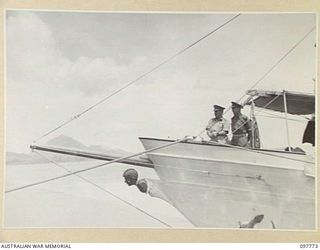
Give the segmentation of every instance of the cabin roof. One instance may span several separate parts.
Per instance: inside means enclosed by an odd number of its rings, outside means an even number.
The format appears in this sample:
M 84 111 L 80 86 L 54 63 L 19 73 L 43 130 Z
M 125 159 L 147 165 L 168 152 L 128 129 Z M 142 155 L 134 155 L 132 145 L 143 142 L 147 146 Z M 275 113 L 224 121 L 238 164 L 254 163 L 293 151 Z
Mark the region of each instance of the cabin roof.
M 255 90 L 250 90 L 246 93 L 252 97 L 243 105 L 250 105 L 253 100 L 256 107 L 264 108 L 275 111 L 284 112 L 284 99 L 283 92 L 277 91 Z M 306 115 L 315 113 L 315 96 L 314 94 L 285 91 L 286 95 L 287 105 L 287 110 L 289 114 L 298 115 Z

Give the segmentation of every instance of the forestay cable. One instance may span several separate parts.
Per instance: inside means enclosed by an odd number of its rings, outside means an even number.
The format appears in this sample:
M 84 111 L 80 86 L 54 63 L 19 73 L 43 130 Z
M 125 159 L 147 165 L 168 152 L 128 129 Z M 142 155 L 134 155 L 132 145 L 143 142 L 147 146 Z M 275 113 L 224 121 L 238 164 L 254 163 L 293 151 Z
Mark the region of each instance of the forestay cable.
M 113 160 L 108 162 L 84 169 L 76 171 L 66 174 L 54 177 L 37 182 L 29 184 L 19 187 L 11 189 L 5 191 L 5 193 L 8 193 L 31 187 L 45 183 L 55 180 L 61 179 L 69 176 L 83 172 L 84 172 L 95 169 L 114 163 L 120 162 L 124 160 L 132 158 L 143 154 L 174 145 L 183 141 L 187 140 L 187 138 L 183 138 L 183 139 L 178 140 L 167 144 L 137 153 L 127 156 L 116 159 Z
M 47 179 L 33 183 L 14 188 L 5 191 L 5 193 L 9 193 L 27 188 L 50 182 L 56 180 L 71 176 L 72 175 L 88 171 L 117 162 L 121 163 L 121 161 L 128 159 L 147 153 L 155 151 L 159 149 L 164 148 L 183 142 L 186 142 L 193 139 L 184 138 L 155 148 L 154 148 L 128 156 L 120 158 L 101 164 L 91 167 L 73 172 L 66 174 Z M 260 154 L 263 154 L 272 156 L 276 158 L 282 158 L 289 159 L 293 161 L 303 162 L 305 163 L 314 164 L 314 162 L 311 162 L 303 160 L 291 158 L 285 156 L 281 156 L 259 151 L 253 149 L 242 147 L 235 146 L 227 144 L 222 144 L 228 147 L 237 148 L 243 150 L 249 151 L 253 151 Z M 275 97 L 275 98 L 270 101 L 273 102 L 278 96 Z M 158 165 L 152 164 L 156 166 L 160 166 L 162 165 Z M 215 144 L 219 145 L 219 142 Z M 271 104 L 269 102 L 267 105 Z
M 259 78 L 255 83 L 254 81 L 253 85 L 248 89 L 251 90 L 256 87 L 259 83 L 269 75 L 282 61 L 299 45 L 315 30 L 315 26 L 313 26 L 300 40 L 295 43 L 293 47 L 284 54 L 276 63 L 272 65 L 272 67 L 263 74 L 261 78 Z M 240 102 L 245 95 L 246 97 L 246 94 L 244 94 L 236 101 L 239 102 Z M 225 114 L 229 112 L 231 107 L 232 106 L 229 106 L 224 113 Z M 197 136 L 197 137 L 201 135 L 201 134 L 205 132 L 205 129 L 203 129 Z
M 5 191 L 5 193 L 8 193 L 31 187 L 49 182 L 55 180 L 61 179 L 69 176 L 83 172 L 89 171 L 104 166 L 114 163 L 120 162 L 124 160 L 132 158 L 140 155 L 158 150 L 164 148 L 183 142 L 188 141 L 187 137 L 184 138 L 158 147 L 157 147 L 127 156 L 120 158 L 101 164 L 91 167 L 73 172 L 44 180 L 26 185 L 11 189 Z M 264 152 L 262 152 L 254 150 L 256 153 L 268 155 L 278 158 L 284 158 L 296 161 L 313 164 L 315 163 L 303 160 L 297 159 L 293 159 L 283 156 L 276 155 Z M 229 147 L 237 148 L 242 150 L 253 151 L 253 150 L 253 149 L 243 147 L 239 147 L 233 145 L 223 144 Z M 276 100 L 280 95 L 279 93 L 262 108 L 266 107 Z M 245 125 L 245 123 L 244 122 L 237 130 L 241 128 L 241 127 Z M 262 109 L 257 112 L 257 113 L 261 112 Z
M 300 44 L 315 30 L 315 26 L 313 26 L 299 41 L 295 43 L 293 47 L 288 51 L 273 65 L 272 66 L 267 72 L 252 85 L 249 90 L 251 90 L 256 87 L 259 83 L 277 67 L 290 53 Z M 240 102 L 241 100 L 246 94 L 245 94 L 237 101 Z
M 23 189 L 35 186 L 56 180 L 71 176 L 72 175 L 88 171 L 108 165 L 114 163 L 120 162 L 124 160 L 132 158 L 143 154 L 151 152 L 177 144 L 183 142 L 188 141 L 187 137 L 184 138 L 158 147 L 157 147 L 127 156 L 120 158 L 101 164 L 91 167 L 73 172 L 55 177 L 47 179 L 37 182 L 11 189 L 5 191 L 5 193 L 9 193 Z M 255 151 L 256 152 L 262 154 L 269 155 L 278 158 L 285 158 L 290 159 L 294 161 L 297 161 L 307 163 L 314 164 L 313 162 L 309 162 L 304 160 L 296 159 L 292 159 L 287 157 L 270 154 L 265 152 Z M 223 144 L 229 147 L 237 148 L 242 150 L 253 151 L 253 149 L 235 146 L 233 145 Z M 265 105 L 264 108 L 266 107 L 276 100 L 280 95 L 279 93 L 277 96 L 276 96 Z M 241 128 L 241 127 L 245 125 L 245 123 L 244 122 L 237 130 Z M 262 108 L 260 111 L 261 112 Z
M 148 71 L 132 81 L 131 81 L 125 85 L 93 105 L 68 120 L 57 127 L 49 131 L 35 140 L 34 142 L 35 142 L 47 136 L 52 133 L 68 124 L 94 108 L 120 92 L 151 73 L 175 58 L 191 48 L 200 42 L 231 22 L 240 16 L 242 14 L 237 14 L 237 15 L 233 17 L 226 22 L 216 28 L 207 34 L 180 51 L 175 54 L 162 62 Z

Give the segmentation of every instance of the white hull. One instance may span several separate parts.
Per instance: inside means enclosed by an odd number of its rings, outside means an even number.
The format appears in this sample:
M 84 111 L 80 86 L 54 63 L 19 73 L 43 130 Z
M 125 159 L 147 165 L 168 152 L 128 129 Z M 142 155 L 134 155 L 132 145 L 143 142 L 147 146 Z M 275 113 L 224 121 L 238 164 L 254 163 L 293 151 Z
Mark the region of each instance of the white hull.
M 255 227 L 260 228 L 272 228 L 271 220 L 277 229 L 306 229 L 311 230 L 315 229 L 315 178 L 305 175 L 305 167 L 314 167 L 314 163 L 303 154 L 265 150 L 248 150 L 220 145 L 211 145 L 199 143 L 179 143 L 171 146 L 147 153 L 147 155 L 154 164 L 157 173 L 164 184 L 162 189 L 170 199 L 175 207 L 183 214 L 196 226 L 201 227 L 224 228 L 239 228 L 239 220 L 243 223 L 248 221 L 258 214 L 264 214 L 264 220 Z M 146 150 L 169 144 L 170 140 L 147 138 L 139 138 Z

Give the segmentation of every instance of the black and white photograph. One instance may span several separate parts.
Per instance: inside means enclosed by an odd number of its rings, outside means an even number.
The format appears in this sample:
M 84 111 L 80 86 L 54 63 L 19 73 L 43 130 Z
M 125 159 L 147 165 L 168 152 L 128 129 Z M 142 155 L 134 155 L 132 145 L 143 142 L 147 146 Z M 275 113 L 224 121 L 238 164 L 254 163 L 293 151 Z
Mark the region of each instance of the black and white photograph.
M 75 228 L 204 229 L 313 231 L 317 229 L 317 218 L 315 140 L 317 65 L 317 13 L 306 12 L 138 12 L 7 9 L 5 13 L 5 151 L 3 213 L 3 227 L 7 229 L 42 228 Z

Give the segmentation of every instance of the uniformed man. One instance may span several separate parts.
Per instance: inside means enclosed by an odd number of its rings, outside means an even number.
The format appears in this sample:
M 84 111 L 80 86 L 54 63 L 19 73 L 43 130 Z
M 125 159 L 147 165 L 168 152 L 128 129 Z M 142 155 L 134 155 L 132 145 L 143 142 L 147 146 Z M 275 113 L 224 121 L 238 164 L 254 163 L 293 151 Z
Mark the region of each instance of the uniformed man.
M 231 120 L 231 129 L 233 134 L 231 142 L 231 145 L 245 147 L 249 146 L 249 143 L 251 139 L 251 125 L 250 120 L 248 117 L 241 113 L 242 105 L 239 105 L 241 104 L 235 102 L 231 102 L 232 104 L 232 110 L 234 115 Z
M 223 116 L 224 107 L 218 105 L 214 105 L 214 111 L 215 117 L 209 120 L 208 124 L 206 128 L 207 134 L 210 137 L 211 141 L 226 144 L 228 141 L 228 132 L 230 128 L 230 124 Z

